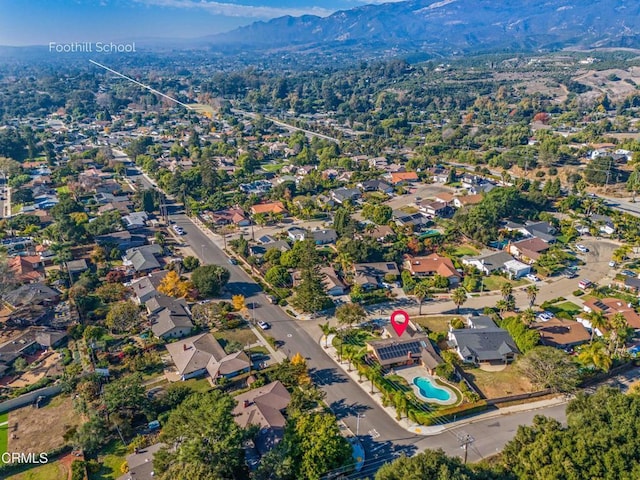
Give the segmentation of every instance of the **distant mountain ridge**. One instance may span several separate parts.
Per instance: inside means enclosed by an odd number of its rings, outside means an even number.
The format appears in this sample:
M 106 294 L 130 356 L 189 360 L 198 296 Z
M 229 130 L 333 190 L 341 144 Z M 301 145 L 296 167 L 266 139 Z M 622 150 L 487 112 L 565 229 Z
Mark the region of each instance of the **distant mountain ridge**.
M 599 47 L 640 47 L 640 0 L 410 0 L 400 2 L 363 6 L 335 13 L 327 17 L 310 16 L 276 18 L 266 22 L 258 22 L 221 34 L 206 37 L 207 41 L 219 46 L 257 50 L 281 49 L 298 50 L 331 45 L 356 48 L 421 50 L 443 53 L 501 50 L 527 51 L 568 47 L 592 48 Z

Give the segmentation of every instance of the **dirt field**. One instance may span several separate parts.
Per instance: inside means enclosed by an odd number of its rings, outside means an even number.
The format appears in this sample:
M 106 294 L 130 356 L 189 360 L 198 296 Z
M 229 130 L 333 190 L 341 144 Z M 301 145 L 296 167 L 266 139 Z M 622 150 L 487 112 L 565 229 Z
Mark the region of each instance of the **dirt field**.
M 60 364 L 59 359 L 60 355 L 56 352 L 49 352 L 46 354 L 39 353 L 43 355 L 36 356 L 32 359 L 29 359 L 30 362 L 40 362 L 34 369 L 30 368 L 20 375 L 21 376 L 7 385 L 14 388 L 21 388 L 35 383 L 46 376 L 52 376 L 61 373 L 61 369 L 56 367 Z
M 478 368 L 465 368 L 465 374 L 468 375 L 487 398 L 497 398 L 509 395 L 515 395 L 534 391 L 534 389 L 529 381 L 518 373 L 514 365 L 508 365 L 503 371 L 493 372 L 484 371 Z
M 640 83 L 640 69 L 636 66 L 625 70 L 621 69 L 611 69 L 600 71 L 595 71 L 591 70 L 574 78 L 574 80 L 591 87 L 595 90 L 600 92 L 600 94 L 605 93 L 613 100 L 624 98 L 636 92 L 636 85 Z M 616 80 L 611 80 L 608 76 L 615 76 Z
M 73 408 L 72 401 L 70 397 L 60 395 L 51 399 L 47 405 L 39 409 L 28 406 L 10 412 L 8 421 L 9 431 L 8 451 L 25 452 L 46 452 L 64 444 L 63 435 L 70 426 L 79 424 L 83 421 Z

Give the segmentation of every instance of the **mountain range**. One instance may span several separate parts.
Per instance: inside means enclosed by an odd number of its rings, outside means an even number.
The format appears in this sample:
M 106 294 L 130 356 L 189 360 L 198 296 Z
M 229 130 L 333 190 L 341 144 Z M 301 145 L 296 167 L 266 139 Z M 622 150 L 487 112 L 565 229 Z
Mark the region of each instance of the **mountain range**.
M 563 48 L 640 47 L 640 2 L 635 0 L 410 0 L 397 2 L 364 6 L 337 12 L 327 17 L 307 16 L 295 17 L 287 16 L 254 23 L 228 32 L 207 37 L 206 41 L 224 49 L 306 51 L 325 48 L 415 51 L 446 54 L 503 50 L 512 51 L 556 50 Z

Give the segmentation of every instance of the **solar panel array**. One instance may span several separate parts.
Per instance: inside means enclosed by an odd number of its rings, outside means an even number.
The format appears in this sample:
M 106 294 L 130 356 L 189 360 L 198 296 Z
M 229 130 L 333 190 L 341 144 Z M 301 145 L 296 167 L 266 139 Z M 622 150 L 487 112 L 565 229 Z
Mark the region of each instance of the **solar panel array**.
M 419 341 L 414 341 L 416 342 L 411 342 L 399 344 L 393 344 L 386 346 L 377 348 L 378 355 L 381 360 L 386 360 L 394 358 L 402 357 L 406 357 L 409 351 L 410 352 L 417 354 L 421 351 L 421 345 Z
M 608 309 L 609 307 L 601 301 L 599 300 L 598 300 L 594 302 L 594 306 L 598 307 L 599 309 L 604 311 Z

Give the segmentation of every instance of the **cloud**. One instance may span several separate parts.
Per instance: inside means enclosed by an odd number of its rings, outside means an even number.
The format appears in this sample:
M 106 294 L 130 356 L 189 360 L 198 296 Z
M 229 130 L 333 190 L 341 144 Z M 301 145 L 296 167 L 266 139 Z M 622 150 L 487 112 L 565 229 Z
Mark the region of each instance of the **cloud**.
M 206 11 L 211 14 L 232 17 L 273 18 L 288 15 L 295 16 L 308 15 L 327 16 L 335 11 L 319 7 L 296 8 L 242 5 L 238 4 L 203 0 L 134 0 L 135 2 L 151 6 L 155 6 L 188 9 L 200 9 Z

